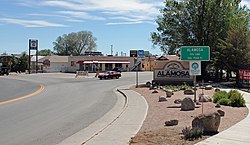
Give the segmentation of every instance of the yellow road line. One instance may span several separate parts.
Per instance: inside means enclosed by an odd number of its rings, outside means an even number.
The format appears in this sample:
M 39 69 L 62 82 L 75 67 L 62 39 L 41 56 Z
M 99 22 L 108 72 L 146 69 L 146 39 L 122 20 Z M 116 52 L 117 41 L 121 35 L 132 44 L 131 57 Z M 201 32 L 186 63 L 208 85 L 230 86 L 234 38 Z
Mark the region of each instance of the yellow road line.
M 40 88 L 35 92 L 21 97 L 10 100 L 5 101 L 1 102 L 0 101 L 0 105 L 4 105 L 5 104 L 14 102 L 24 99 L 34 96 L 43 91 L 45 87 L 43 86 L 45 85 L 40 85 Z

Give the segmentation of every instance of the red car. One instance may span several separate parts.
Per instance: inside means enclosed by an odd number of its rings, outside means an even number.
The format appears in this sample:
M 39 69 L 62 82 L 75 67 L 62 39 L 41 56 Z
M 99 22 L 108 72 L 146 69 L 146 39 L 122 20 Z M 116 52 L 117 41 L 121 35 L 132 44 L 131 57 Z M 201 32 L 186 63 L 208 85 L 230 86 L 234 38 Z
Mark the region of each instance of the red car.
M 104 73 L 100 73 L 98 76 L 98 78 L 102 80 L 103 79 L 113 79 L 114 78 L 119 79 L 120 76 L 121 78 L 121 73 L 120 72 L 112 71 L 108 71 Z

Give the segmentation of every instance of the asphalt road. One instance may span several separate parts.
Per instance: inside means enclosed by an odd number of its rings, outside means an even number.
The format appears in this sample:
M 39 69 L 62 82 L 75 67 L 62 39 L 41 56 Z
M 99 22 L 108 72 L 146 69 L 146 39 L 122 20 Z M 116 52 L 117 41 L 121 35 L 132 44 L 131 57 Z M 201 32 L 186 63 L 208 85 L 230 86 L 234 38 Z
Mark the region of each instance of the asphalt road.
M 45 88 L 41 92 L 35 95 L 8 103 L 0 105 L 0 145 L 53 145 L 59 143 L 68 137 L 87 127 L 92 123 L 100 118 L 113 107 L 117 100 L 117 99 L 112 90 L 119 86 L 131 84 L 135 84 L 135 72 L 130 73 L 122 73 L 122 77 L 119 79 L 105 80 L 100 80 L 96 78 L 74 78 L 74 75 L 68 74 L 51 74 L 13 75 L 0 77 L 0 102 L 30 94 L 38 90 L 42 84 Z M 152 73 L 148 72 L 139 72 L 139 82 L 143 83 L 152 80 Z

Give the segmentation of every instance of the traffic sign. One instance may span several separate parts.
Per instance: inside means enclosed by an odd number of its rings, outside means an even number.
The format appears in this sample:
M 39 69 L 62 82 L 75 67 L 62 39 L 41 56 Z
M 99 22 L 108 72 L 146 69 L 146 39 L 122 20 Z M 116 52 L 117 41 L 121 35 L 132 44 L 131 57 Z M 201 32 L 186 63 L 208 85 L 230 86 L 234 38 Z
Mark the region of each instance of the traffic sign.
M 190 70 L 189 74 L 195 76 L 193 75 L 197 76 L 195 75 L 201 75 L 201 61 L 190 61 L 189 63 L 190 67 L 189 65 L 189 72 Z
M 144 50 L 138 50 L 137 55 L 139 58 L 144 58 L 145 54 L 144 56 Z
M 181 60 L 188 61 L 196 60 L 203 61 L 209 61 L 210 59 L 210 47 L 208 46 L 182 46 L 181 49 Z

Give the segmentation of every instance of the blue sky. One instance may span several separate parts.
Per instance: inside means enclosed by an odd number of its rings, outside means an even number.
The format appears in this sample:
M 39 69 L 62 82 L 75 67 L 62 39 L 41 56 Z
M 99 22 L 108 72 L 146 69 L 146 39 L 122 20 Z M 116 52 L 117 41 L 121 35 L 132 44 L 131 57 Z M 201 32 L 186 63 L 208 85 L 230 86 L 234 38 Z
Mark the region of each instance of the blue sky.
M 1 0 L 0 11 L 0 53 L 8 52 L 8 54 L 26 52 L 28 51 L 28 39 L 39 39 L 39 50 L 44 49 L 49 49 L 53 50 L 53 43 L 56 39 L 59 36 L 73 32 L 86 31 L 91 31 L 97 39 L 97 51 L 101 51 L 104 54 L 110 54 L 111 46 L 113 44 L 113 54 L 122 52 L 128 54 L 131 49 L 150 51 L 151 53 L 160 55 L 161 53 L 159 49 L 152 49 L 152 44 L 150 40 L 150 32 L 156 31 L 157 26 L 155 23 L 156 16 L 160 15 L 159 9 L 164 6 L 164 0 Z M 243 0 L 242 3 L 246 5 L 250 6 L 250 0 Z

